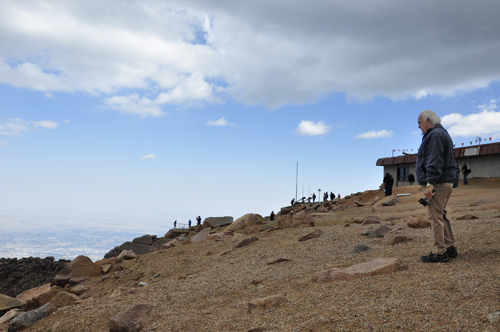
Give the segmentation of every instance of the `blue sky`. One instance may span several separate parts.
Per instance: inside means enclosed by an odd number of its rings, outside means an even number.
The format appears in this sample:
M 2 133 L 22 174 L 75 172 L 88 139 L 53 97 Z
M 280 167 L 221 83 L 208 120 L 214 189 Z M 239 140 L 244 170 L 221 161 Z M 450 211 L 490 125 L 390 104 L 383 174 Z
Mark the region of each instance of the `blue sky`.
M 487 1 L 426 1 L 410 4 L 397 1 L 328 1 L 260 1 L 230 2 L 186 0 L 182 1 L 4 1 L 0 4 L 0 206 L 4 215 L 29 213 L 67 216 L 95 215 L 96 225 L 107 217 L 152 227 L 193 218 L 232 215 L 235 219 L 250 212 L 266 215 L 288 204 L 295 195 L 295 170 L 299 162 L 299 195 L 328 190 L 343 195 L 378 187 L 382 180 L 382 168 L 374 166 L 378 158 L 391 156 L 393 149 L 417 149 L 422 138 L 417 127 L 417 114 L 429 108 L 441 116 L 456 145 L 480 137 L 500 140 L 500 83 L 498 3 Z

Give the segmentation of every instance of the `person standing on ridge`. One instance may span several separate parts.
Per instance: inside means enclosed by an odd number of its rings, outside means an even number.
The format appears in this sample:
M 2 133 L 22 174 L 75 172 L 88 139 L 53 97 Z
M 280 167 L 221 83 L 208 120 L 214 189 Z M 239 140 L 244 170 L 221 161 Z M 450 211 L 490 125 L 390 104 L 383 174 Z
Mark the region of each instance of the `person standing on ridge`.
M 452 140 L 448 133 L 441 124 L 441 120 L 432 110 L 425 110 L 418 115 L 418 126 L 421 130 L 423 135 L 422 140 L 417 156 L 416 169 L 417 181 L 425 190 L 424 195 L 428 201 L 427 210 L 427 216 L 434 234 L 434 239 L 433 248 L 429 255 L 421 256 L 421 260 L 426 263 L 448 262 L 450 258 L 456 258 L 458 253 L 454 244 L 454 240 L 449 220 L 447 218 L 446 206 L 452 192 L 452 187 L 456 177 L 456 170 L 457 166 L 454 155 Z
M 313 204 L 314 203 L 315 203 L 316 196 L 314 192 L 312 195 Z
M 383 178 L 385 196 L 391 196 L 392 194 L 392 189 L 394 181 L 394 178 L 388 173 L 386 173 L 384 179 Z

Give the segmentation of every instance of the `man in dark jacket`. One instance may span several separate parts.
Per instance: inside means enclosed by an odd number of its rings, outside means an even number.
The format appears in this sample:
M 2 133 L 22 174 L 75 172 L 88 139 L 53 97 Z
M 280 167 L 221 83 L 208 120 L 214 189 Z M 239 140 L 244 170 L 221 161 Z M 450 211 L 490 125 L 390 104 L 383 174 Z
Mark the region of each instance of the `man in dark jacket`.
M 389 196 L 392 195 L 392 191 L 394 180 L 394 178 L 388 173 L 386 173 L 384 178 L 383 180 L 384 186 L 385 196 Z
M 453 149 L 453 143 L 448 133 L 440 123 L 441 119 L 431 110 L 425 110 L 418 116 L 418 125 L 422 132 L 423 136 L 421 145 L 418 151 L 416 167 L 417 182 L 426 188 L 424 194 L 429 203 L 427 206 L 427 216 L 434 234 L 434 242 L 432 251 L 429 255 L 420 257 L 422 261 L 427 263 L 446 262 L 451 258 L 455 258 L 458 254 L 454 245 L 454 241 L 450 223 L 446 216 L 446 205 L 451 195 L 453 183 L 455 182 L 457 165 L 455 161 Z
M 415 180 L 415 179 L 414 175 L 410 172 L 408 178 L 409 185 L 412 186 L 414 184 Z

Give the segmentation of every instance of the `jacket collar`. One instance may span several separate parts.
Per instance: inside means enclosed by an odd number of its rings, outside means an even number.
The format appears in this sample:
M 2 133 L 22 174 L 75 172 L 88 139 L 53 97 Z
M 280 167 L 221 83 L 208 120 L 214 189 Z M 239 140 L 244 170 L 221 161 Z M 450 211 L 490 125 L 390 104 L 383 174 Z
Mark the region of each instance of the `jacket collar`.
M 422 135 L 425 136 L 431 132 L 433 130 L 437 128 L 444 129 L 444 128 L 441 124 L 437 124 L 435 125 L 433 126 L 435 127 L 427 129 L 426 133 Z

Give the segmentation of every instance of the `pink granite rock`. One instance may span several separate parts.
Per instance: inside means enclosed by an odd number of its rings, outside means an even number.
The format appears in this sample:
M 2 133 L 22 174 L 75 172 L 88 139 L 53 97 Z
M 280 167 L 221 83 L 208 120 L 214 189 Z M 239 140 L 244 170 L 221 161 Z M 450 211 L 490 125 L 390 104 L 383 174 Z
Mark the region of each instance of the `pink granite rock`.
M 405 268 L 401 261 L 395 258 L 378 258 L 367 262 L 361 263 L 345 268 L 336 268 L 323 271 L 316 273 L 311 280 L 318 283 L 322 283 L 334 281 L 347 280 L 362 278 L 375 275 L 391 273 Z

